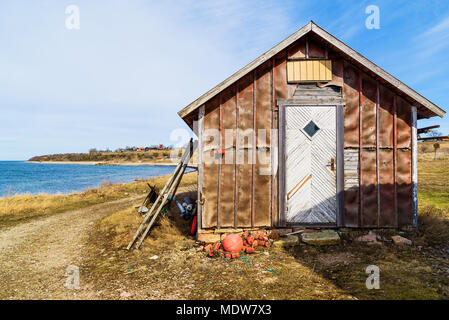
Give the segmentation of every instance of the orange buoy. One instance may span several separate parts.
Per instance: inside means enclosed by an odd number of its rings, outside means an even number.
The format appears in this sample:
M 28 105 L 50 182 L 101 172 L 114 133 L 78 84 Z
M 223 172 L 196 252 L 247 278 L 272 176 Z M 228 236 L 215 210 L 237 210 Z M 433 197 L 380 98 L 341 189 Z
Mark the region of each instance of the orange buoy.
M 247 247 L 249 248 L 246 248 L 246 253 L 251 254 L 249 253 L 254 253 L 255 251 L 255 249 L 251 247 Z
M 224 248 L 227 252 L 238 252 L 242 250 L 243 248 L 243 241 L 240 235 L 238 234 L 230 234 L 225 237 L 225 238 L 222 243 L 222 244 Z

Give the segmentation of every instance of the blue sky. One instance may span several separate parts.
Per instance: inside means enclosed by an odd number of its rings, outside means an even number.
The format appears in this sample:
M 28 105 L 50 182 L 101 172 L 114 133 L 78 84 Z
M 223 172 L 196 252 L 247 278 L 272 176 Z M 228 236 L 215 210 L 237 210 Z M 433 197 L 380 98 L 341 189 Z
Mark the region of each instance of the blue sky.
M 23 160 L 35 155 L 68 152 L 85 152 L 92 148 L 115 148 L 128 145 L 173 144 L 169 137 L 174 129 L 187 127 L 175 113 L 205 92 L 304 25 L 312 20 L 445 110 L 449 105 L 449 1 L 348 1 L 298 1 L 192 0 L 178 1 L 58 0 L 48 1 L 24 0 L 14 1 L 0 0 L 0 160 Z M 65 25 L 66 15 L 65 10 L 68 5 L 78 5 L 80 12 L 80 30 L 68 30 Z M 377 5 L 380 9 L 380 30 L 368 30 L 365 26 L 367 5 Z M 440 124 L 442 134 L 449 134 L 449 119 L 434 118 L 420 121 L 419 125 Z

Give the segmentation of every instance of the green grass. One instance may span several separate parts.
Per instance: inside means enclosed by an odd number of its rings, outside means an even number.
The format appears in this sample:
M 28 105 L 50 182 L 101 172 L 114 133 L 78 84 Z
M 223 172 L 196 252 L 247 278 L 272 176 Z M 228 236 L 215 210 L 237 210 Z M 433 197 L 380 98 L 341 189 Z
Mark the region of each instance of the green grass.
M 418 187 L 418 200 L 420 206 L 430 206 L 447 211 L 449 211 L 449 160 L 431 160 L 420 158 L 418 170 L 419 174 Z

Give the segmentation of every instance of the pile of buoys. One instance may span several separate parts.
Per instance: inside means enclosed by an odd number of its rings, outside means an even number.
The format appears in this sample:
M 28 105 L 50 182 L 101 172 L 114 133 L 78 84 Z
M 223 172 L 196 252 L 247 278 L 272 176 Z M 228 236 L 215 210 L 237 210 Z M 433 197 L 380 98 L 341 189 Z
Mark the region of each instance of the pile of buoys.
M 204 246 L 204 251 L 206 251 L 209 257 L 219 256 L 223 257 L 227 259 L 236 259 L 240 258 L 244 254 L 250 254 L 255 252 L 255 250 L 261 247 L 271 247 L 271 242 L 267 236 L 262 234 L 256 233 L 252 233 L 248 231 L 244 231 L 241 235 L 236 233 L 227 235 L 223 240 L 224 241 L 219 241 L 212 244 L 208 244 Z

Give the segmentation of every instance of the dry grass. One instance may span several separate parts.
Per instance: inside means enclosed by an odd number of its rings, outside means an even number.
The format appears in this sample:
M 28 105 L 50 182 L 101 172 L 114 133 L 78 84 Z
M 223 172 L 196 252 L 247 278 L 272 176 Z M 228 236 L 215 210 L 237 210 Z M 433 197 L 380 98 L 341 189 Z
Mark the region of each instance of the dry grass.
M 418 197 L 420 208 L 427 205 L 449 212 L 449 162 L 446 160 L 426 160 L 420 157 L 418 171 L 419 175 L 418 188 Z
M 147 193 L 149 190 L 147 182 L 159 189 L 163 187 L 169 176 L 161 176 L 145 180 L 141 180 L 132 183 L 116 184 L 105 184 L 99 188 L 89 189 L 84 192 L 64 195 L 48 195 L 44 194 L 38 195 L 18 195 L 0 198 L 0 225 L 4 226 L 9 225 L 39 216 L 43 216 L 86 207 L 96 204 L 124 198 L 134 195 Z M 196 172 L 185 174 L 180 185 L 182 186 L 190 185 L 196 183 Z
M 118 299 L 117 286 L 132 294 L 131 299 L 449 299 L 449 268 L 448 181 L 449 173 L 444 161 L 428 162 L 420 161 L 419 226 L 417 231 L 409 232 L 402 235 L 413 240 L 414 245 L 410 247 L 394 246 L 390 237 L 398 232 L 393 230 L 378 233 L 386 240 L 382 245 L 367 245 L 354 242 L 354 237 L 367 232 L 362 231 L 343 237 L 342 245 L 334 246 L 316 247 L 305 245 L 286 250 L 273 248 L 255 253 L 253 264 L 247 265 L 241 260 L 226 261 L 220 258 L 208 258 L 201 250 L 201 246 L 187 235 L 188 224 L 178 217 L 173 221 L 164 218 L 152 231 L 140 250 L 127 251 L 123 250 L 135 231 L 141 220 L 132 208 L 114 213 L 100 222 L 96 231 L 89 240 L 91 253 L 87 257 L 85 263 L 91 275 L 89 284 L 102 290 L 102 299 Z M 365 283 L 367 276 L 366 267 L 372 264 L 379 266 L 381 273 L 381 290 L 367 290 Z M 177 216 L 178 210 L 174 206 L 171 211 Z M 154 255 L 159 257 L 155 260 L 148 259 Z M 278 274 L 268 271 L 275 270 Z

